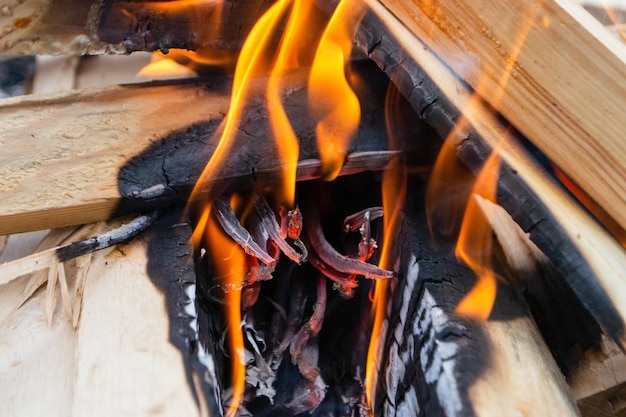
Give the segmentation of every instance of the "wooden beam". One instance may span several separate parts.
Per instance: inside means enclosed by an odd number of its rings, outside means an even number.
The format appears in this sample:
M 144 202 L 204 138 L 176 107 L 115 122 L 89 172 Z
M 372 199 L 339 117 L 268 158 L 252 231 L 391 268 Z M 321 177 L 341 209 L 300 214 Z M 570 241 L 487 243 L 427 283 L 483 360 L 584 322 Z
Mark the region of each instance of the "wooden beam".
M 569 284 L 605 331 L 623 346 L 626 346 L 626 253 L 623 247 L 588 215 L 537 163 L 520 144 L 520 139 L 505 122 L 495 117 L 492 109 L 473 94 L 421 39 L 379 2 L 368 1 L 372 14 L 372 22 L 366 22 L 362 32 L 357 38 L 357 42 L 403 91 L 411 92 L 407 98 L 417 112 L 457 149 L 457 156 L 477 174 L 492 149 L 496 149 L 504 162 L 500 176 L 499 201 L 568 280 Z M 417 35 L 427 36 L 423 31 Z
M 0 212 L 0 235 L 76 223 L 88 223 L 112 217 L 121 197 L 117 183 L 118 169 L 131 158 L 139 154 L 154 141 L 173 131 L 185 128 L 201 121 L 218 117 L 227 109 L 228 102 L 227 91 L 221 90 L 219 86 L 209 90 L 199 83 L 165 84 L 160 85 L 122 86 L 92 91 L 71 92 L 45 96 L 32 95 L 3 100 L 0 105 L 1 135 L 0 177 L 2 181 Z M 172 108 L 185 109 L 168 118 Z
M 536 3 L 519 0 L 507 3 L 507 8 L 487 0 L 470 2 L 417 0 L 412 2 L 397 0 L 381 0 L 379 4 L 384 5 L 411 38 L 398 38 L 408 55 L 423 54 L 426 48 L 464 80 L 485 100 L 505 117 L 568 175 L 624 228 L 626 227 L 626 143 L 623 139 L 623 110 L 626 106 L 626 46 L 613 37 L 594 19 L 579 6 L 566 1 L 547 0 Z M 442 90 L 446 88 L 435 77 L 435 81 Z M 420 49 L 411 46 L 417 42 Z
M 175 203 L 183 203 L 212 154 L 220 137 L 213 136 L 228 108 L 231 78 L 217 76 L 208 80 L 131 85 L 42 96 L 36 95 L 7 99 L 0 103 L 0 235 L 93 222 L 136 211 L 144 211 Z M 230 187 L 244 189 L 270 183 L 278 179 L 281 171 L 269 131 L 267 111 L 259 101 L 254 101 L 254 110 L 244 116 L 238 139 L 241 149 L 232 153 L 224 167 L 215 177 L 215 181 L 233 181 Z M 355 68 L 370 79 L 369 87 L 361 92 L 363 119 L 347 160 L 344 173 L 383 168 L 389 155 L 386 151 L 387 143 L 382 108 L 387 81 L 383 73 L 370 63 L 364 66 L 355 64 Z M 290 77 L 294 86 L 283 96 L 290 118 L 299 121 L 293 128 L 301 140 L 298 179 L 309 179 L 319 176 L 319 164 L 315 141 L 315 124 L 308 115 L 305 70 Z M 264 86 L 265 78 L 259 77 L 253 85 Z

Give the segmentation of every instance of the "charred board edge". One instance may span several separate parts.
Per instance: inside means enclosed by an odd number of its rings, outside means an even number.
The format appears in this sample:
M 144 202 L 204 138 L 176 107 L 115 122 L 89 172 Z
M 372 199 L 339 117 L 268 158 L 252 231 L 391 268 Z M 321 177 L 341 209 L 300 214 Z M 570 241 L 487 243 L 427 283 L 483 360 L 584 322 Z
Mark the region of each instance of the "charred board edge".
M 511 215 L 560 271 L 586 307 L 590 311 L 606 333 L 622 346 L 626 326 L 624 322 L 606 293 L 597 280 L 590 266 L 555 218 L 516 172 L 503 162 L 498 191 L 498 201 Z M 387 33 L 385 25 L 380 22 L 375 14 L 369 13 L 364 19 L 356 36 L 356 43 L 390 78 L 404 95 L 419 116 L 435 129 L 441 138 L 447 138 L 462 114 L 439 90 L 429 76 L 410 58 L 404 53 L 399 42 Z M 457 157 L 476 174 L 484 163 L 491 149 L 485 140 L 471 126 L 457 146 Z M 524 140 L 519 133 L 514 133 L 518 140 Z
M 148 243 L 148 259 L 147 272 L 155 286 L 165 295 L 167 310 L 170 317 L 170 342 L 180 350 L 190 389 L 199 404 L 201 410 L 206 408 L 208 415 L 222 415 L 221 392 L 216 375 L 214 346 L 201 344 L 198 334 L 198 307 L 196 299 L 196 277 L 193 259 L 193 250 L 190 240 L 192 228 L 187 218 L 179 211 L 172 211 L 159 217 L 144 234 L 144 238 Z

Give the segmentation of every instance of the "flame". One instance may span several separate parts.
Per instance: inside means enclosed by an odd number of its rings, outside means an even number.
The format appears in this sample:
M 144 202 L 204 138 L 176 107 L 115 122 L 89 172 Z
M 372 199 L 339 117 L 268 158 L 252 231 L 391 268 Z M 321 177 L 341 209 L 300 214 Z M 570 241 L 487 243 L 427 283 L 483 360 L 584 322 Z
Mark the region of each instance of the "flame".
M 299 151 L 299 143 L 289 121 L 281 101 L 281 92 L 283 88 L 283 75 L 287 70 L 300 67 L 298 53 L 305 44 L 306 31 L 301 29 L 306 26 L 307 18 L 313 5 L 310 0 L 295 0 L 279 49 L 275 64 L 270 75 L 266 95 L 272 130 L 275 138 L 281 138 L 275 141 L 280 158 L 283 164 L 282 181 L 279 193 L 277 197 L 280 204 L 290 207 L 294 205 L 295 193 L 296 174 Z
M 426 209 L 428 224 L 433 235 L 453 236 L 459 227 L 459 220 L 463 214 L 455 250 L 456 256 L 468 265 L 478 277 L 477 283 L 456 308 L 456 313 L 485 321 L 490 315 L 496 295 L 496 276 L 490 265 L 493 242 L 492 229 L 474 196 L 478 195 L 494 202 L 500 161 L 497 155 L 500 144 L 495 144 L 491 154 L 475 181 L 473 188 L 468 185 L 472 174 L 455 156 L 457 144 L 467 136 L 470 126 L 468 119 L 463 114 L 445 140 L 432 172 L 426 195 Z M 520 26 L 510 54 L 507 58 L 506 65 L 496 81 L 498 87 L 493 94 L 492 100 L 498 102 L 517 64 L 517 58 L 533 25 L 538 24 L 548 28 L 551 22 L 538 19 L 540 7 L 536 7 L 532 14 L 525 19 L 520 19 Z M 464 114 L 471 113 L 482 99 L 476 92 L 469 100 L 466 108 L 461 109 Z M 484 86 L 490 81 L 486 78 L 479 81 L 476 91 L 485 91 Z M 494 78 L 497 74 L 486 74 Z M 539 5 L 544 2 L 540 0 Z
M 379 265 L 382 268 L 391 270 L 393 239 L 399 226 L 398 222 L 400 212 L 406 199 L 407 185 L 407 176 L 406 165 L 401 158 L 393 158 L 388 164 L 383 172 L 382 183 L 382 193 L 384 216 L 384 238 Z M 379 353 L 382 348 L 381 344 L 384 318 L 387 302 L 387 294 L 388 280 L 376 280 L 374 284 L 374 292 L 372 300 L 371 313 L 373 317 L 372 332 L 368 349 L 366 367 L 365 388 L 370 415 L 373 415 L 373 409 L 375 393 L 379 371 Z M 399 99 L 399 91 L 390 84 L 387 93 L 385 101 L 385 114 L 389 148 L 394 148 L 394 136 L 393 127 L 398 125 L 396 121 Z
M 143 67 L 136 75 L 137 78 L 148 79 L 186 78 L 190 78 L 198 75 L 191 69 L 186 66 L 180 64 L 175 60 L 165 56 L 159 52 L 154 52 L 151 57 L 150 63 Z
M 492 254 L 493 240 L 493 232 L 489 222 L 475 198 L 478 195 L 495 203 L 495 198 L 500 162 L 497 152 L 493 152 L 487 160 L 476 181 L 467 205 L 455 251 L 456 256 L 464 261 L 474 272 L 477 276 L 478 280 L 474 287 L 463 299 L 454 312 L 469 317 L 486 321 L 491 312 L 496 294 L 496 276 L 490 265 L 490 258 Z
M 233 394 L 226 415 L 231 416 L 236 415 L 244 392 L 245 372 L 245 360 L 243 336 L 240 326 L 241 320 L 241 292 L 246 270 L 245 254 L 241 248 L 225 234 L 214 218 L 210 216 L 210 209 L 205 209 L 206 216 L 202 218 L 206 227 L 206 237 L 212 241 L 208 246 L 211 257 L 215 266 L 220 284 L 224 290 L 226 307 L 226 319 L 229 324 L 228 337 L 232 357 L 231 366 L 231 377 L 233 389 Z
M 225 235 L 210 215 L 212 199 L 217 193 L 212 182 L 223 166 L 235 143 L 239 125 L 246 106 L 250 99 L 262 95 L 262 88 L 253 88 L 252 77 L 261 74 L 269 74 L 264 92 L 271 127 L 281 164 L 284 168 L 281 185 L 273 190 L 274 200 L 284 206 L 294 206 L 296 174 L 299 149 L 298 141 L 282 104 L 281 95 L 287 87 L 284 75 L 287 71 L 311 64 L 311 36 L 319 46 L 315 55 L 309 83 L 309 92 L 331 88 L 331 92 L 320 98 L 313 93 L 309 96 L 319 111 L 319 103 L 323 101 L 319 132 L 330 133 L 341 153 L 345 154 L 347 145 L 359 122 L 359 102 L 346 80 L 344 66 L 352 45 L 351 35 L 364 12 L 363 6 L 356 7 L 339 4 L 333 17 L 323 32 L 322 22 L 310 18 L 314 5 L 313 0 L 278 0 L 260 18 L 250 32 L 240 52 L 235 70 L 229 110 L 217 133 L 220 137 L 218 144 L 195 186 L 190 199 L 190 207 L 201 211 L 191 240 L 196 246 L 202 243 L 209 248 L 225 288 L 228 305 L 229 340 L 233 351 L 232 378 L 234 393 L 227 415 L 235 414 L 243 397 L 245 382 L 245 367 L 243 363 L 243 337 L 239 324 L 241 320 L 241 289 L 245 271 L 245 255 L 235 242 Z M 338 87 L 328 85 L 328 77 L 338 77 L 342 94 L 336 94 Z M 330 177 L 335 177 L 343 162 L 343 156 L 334 163 Z M 282 35 L 276 44 L 276 32 L 280 24 L 284 24 Z M 344 117 L 341 113 L 350 109 L 351 117 Z M 331 65 L 333 71 L 329 74 L 325 65 Z M 231 199 L 231 206 L 238 203 Z M 328 152 L 320 150 L 326 156 Z
M 355 3 L 343 0 L 339 3 L 320 41 L 311 71 L 309 82 L 309 103 L 313 116 L 319 120 L 316 130 L 318 148 L 322 165 L 321 170 L 322 175 L 325 179 L 332 180 L 339 174 L 345 158 L 347 149 L 360 121 L 360 106 L 359 101 L 349 84 L 345 74 L 345 65 L 351 52 L 353 34 L 365 11 L 364 3 L 359 2 Z

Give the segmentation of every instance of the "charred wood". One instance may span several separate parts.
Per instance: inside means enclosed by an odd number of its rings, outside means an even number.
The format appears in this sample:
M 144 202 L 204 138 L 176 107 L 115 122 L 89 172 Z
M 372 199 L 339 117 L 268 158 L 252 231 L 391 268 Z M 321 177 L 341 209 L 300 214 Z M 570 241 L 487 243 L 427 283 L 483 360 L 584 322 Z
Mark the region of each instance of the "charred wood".
M 528 184 L 529 179 L 519 175 L 518 170 L 510 165 L 511 160 L 504 158 L 499 178 L 497 195 L 498 201 L 512 216 L 553 263 L 584 305 L 589 310 L 605 332 L 623 346 L 625 341 L 624 306 L 605 289 L 611 272 L 604 272 L 595 265 L 594 255 L 582 254 L 587 248 L 578 245 L 571 235 L 571 229 L 564 228 L 563 221 L 570 221 L 555 213 L 554 206 L 549 206 L 547 201 L 537 196 L 537 190 Z M 386 72 L 411 105 L 417 114 L 437 132 L 440 138 L 448 138 L 452 133 L 458 158 L 471 172 L 478 173 L 493 148 L 471 124 L 460 131 L 454 131 L 463 114 L 449 97 L 440 91 L 433 79 L 438 74 L 429 74 L 408 55 L 400 39 L 395 38 L 381 19 L 379 12 L 366 15 L 356 39 L 357 45 Z M 616 270 L 619 275 L 624 251 L 603 232 L 602 244 L 615 249 L 616 256 L 613 260 L 617 266 Z M 509 126 L 512 140 L 522 144 L 526 143 L 523 137 Z M 524 157 L 536 161 L 527 150 L 522 152 Z M 547 182 L 552 181 L 546 173 L 539 172 Z M 501 120 L 488 122 L 506 124 Z M 457 81 L 460 91 L 465 88 Z
M 255 21 L 272 2 L 261 0 L 210 2 L 125 1 L 109 0 L 89 1 L 67 0 L 29 0 L 4 2 L 0 19 L 0 26 L 4 27 L 0 40 L 0 51 L 31 55 L 46 55 L 125 54 L 135 51 L 148 51 L 161 50 L 166 52 L 171 48 L 202 50 L 210 54 L 221 53 L 228 49 L 235 55 Z
M 450 249 L 434 247 L 422 215 L 409 205 L 397 237 L 397 258 L 400 269 L 399 280 L 392 282 L 385 321 L 383 327 L 385 344 L 381 348 L 377 389 L 374 399 L 374 415 L 389 416 L 468 416 L 497 415 L 504 410 L 519 409 L 530 415 L 579 415 L 562 374 L 553 359 L 529 313 L 528 308 L 516 290 L 504 282 L 499 282 L 496 303 L 488 321 L 473 321 L 454 314 L 454 308 L 473 283 L 473 273 L 455 260 Z
M 0 235 L 104 220 L 123 213 L 143 212 L 173 204 L 184 204 L 220 137 L 215 133 L 228 107 L 229 78 L 216 76 L 202 81 L 169 82 L 74 92 L 49 96 L 25 96 L 5 100 L 0 107 L 0 119 L 3 123 L 0 168 L 3 186 L 0 190 Z M 267 111 L 259 101 L 253 101 L 241 126 L 238 144 L 246 144 L 233 154 L 213 180 L 221 182 L 225 191 L 242 191 L 270 185 L 281 176 L 271 138 L 267 137 Z M 357 64 L 354 71 L 368 78 L 369 88 L 359 93 L 362 103 L 363 120 L 347 156 L 343 174 L 382 169 L 389 157 L 382 105 L 387 84 L 385 76 L 375 67 Z M 308 119 L 305 88 L 291 89 L 284 98 L 289 115 L 300 122 L 294 124 L 301 143 L 297 179 L 311 179 L 319 176 L 320 166 L 315 143 L 315 125 L 301 122 Z M 304 73 L 293 74 L 295 84 L 304 85 Z M 169 117 L 172 107 L 180 108 L 175 117 Z M 256 80 L 262 86 L 265 80 Z M 413 132 L 420 131 L 413 125 Z

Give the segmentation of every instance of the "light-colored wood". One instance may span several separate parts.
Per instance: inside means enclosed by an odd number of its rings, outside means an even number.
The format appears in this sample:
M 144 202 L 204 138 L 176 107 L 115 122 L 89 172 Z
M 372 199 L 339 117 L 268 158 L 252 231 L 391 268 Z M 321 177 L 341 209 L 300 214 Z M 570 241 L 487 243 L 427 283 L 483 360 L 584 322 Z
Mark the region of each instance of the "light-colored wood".
M 189 83 L 185 84 L 153 86 L 145 85 L 112 87 L 99 90 L 84 90 L 44 96 L 35 95 L 7 99 L 0 101 L 0 220 L 0 235 L 74 224 L 88 223 L 108 219 L 119 202 L 120 194 L 117 188 L 117 175 L 121 166 L 148 147 L 153 142 L 173 131 L 223 115 L 228 105 L 228 91 L 212 91 L 205 85 Z
M 402 40 L 407 56 L 423 68 L 440 90 L 455 107 L 462 110 L 466 119 L 478 132 L 523 179 L 557 220 L 572 241 L 576 242 L 581 254 L 589 265 L 620 315 L 626 322 L 626 251 L 620 244 L 582 210 L 579 205 L 568 196 L 516 143 L 510 140 L 506 128 L 481 101 L 475 97 L 447 66 L 443 64 L 421 39 L 427 39 L 427 33 L 416 27 L 419 31 L 414 33 L 406 27 L 388 10 L 376 1 L 367 0 L 370 7 L 394 38 Z M 452 132 L 449 139 L 460 144 L 466 136 L 464 125 L 460 123 L 459 128 Z M 626 335 L 621 343 L 626 346 Z
M 37 292 L 24 306 L 5 317 L 0 326 L 0 384 L 7 389 L 0 390 L 0 400 L 3 405 L 3 414 L 14 416 L 52 415 L 75 416 L 97 415 L 102 416 L 197 416 L 199 412 L 187 380 L 180 351 L 169 342 L 169 321 L 163 293 L 157 290 L 146 273 L 147 255 L 146 241 L 135 239 L 120 250 L 108 249 L 93 255 L 86 279 L 83 311 L 80 317 L 77 330 L 73 330 L 72 321 L 63 311 L 61 303 L 57 304 L 49 327 L 44 317 L 45 292 Z M 11 284 L 0 288 L 0 295 L 9 288 Z M 21 290 L 13 293 L 19 299 Z
M 596 350 L 591 350 L 587 352 L 581 357 L 579 362 L 572 375 L 568 378 L 572 393 L 576 400 L 582 400 L 596 395 L 626 382 L 626 356 L 613 341 L 603 336 L 600 347 Z
M 415 50 L 409 42 L 405 46 L 408 55 L 423 54 L 425 47 L 468 83 L 480 96 L 501 113 L 553 161 L 622 226 L 626 229 L 626 142 L 624 138 L 626 99 L 626 46 L 610 35 L 606 29 L 579 6 L 565 0 L 545 0 L 538 2 L 516 0 L 504 6 L 492 1 L 380 0 L 381 4 L 394 15 L 403 27 L 419 39 L 420 47 Z
M 99 416 L 152 416 L 158 409 L 159 415 L 180 416 L 197 416 L 198 411 L 187 380 L 180 351 L 169 342 L 169 321 L 164 296 L 153 284 L 146 272 L 147 256 L 147 245 L 142 239 L 136 239 L 119 250 L 94 253 L 88 274 L 83 301 L 83 308 L 76 337 L 74 393 L 72 415 L 78 416 L 91 415 L 96 411 Z
M 514 416 L 518 415 L 533 416 L 555 415 L 562 416 L 578 416 L 579 412 L 573 402 L 565 380 L 544 342 L 533 320 L 528 317 L 521 317 L 509 320 L 490 320 L 483 325 L 490 352 L 488 369 L 470 386 L 469 394 L 476 415 L 482 417 Z

